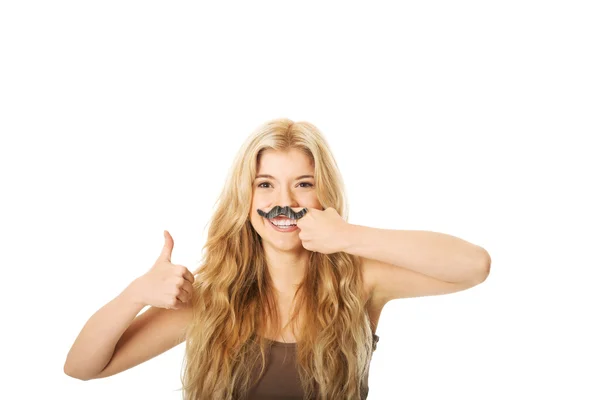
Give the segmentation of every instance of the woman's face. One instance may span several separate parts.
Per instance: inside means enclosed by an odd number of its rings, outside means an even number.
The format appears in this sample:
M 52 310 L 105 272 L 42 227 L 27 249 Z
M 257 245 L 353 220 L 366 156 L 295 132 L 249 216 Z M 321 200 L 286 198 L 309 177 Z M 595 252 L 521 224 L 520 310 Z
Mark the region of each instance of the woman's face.
M 269 149 L 262 152 L 257 167 L 257 175 L 253 185 L 252 203 L 250 213 L 251 224 L 263 240 L 263 246 L 268 245 L 282 251 L 298 250 L 302 245 L 298 235 L 299 228 L 288 231 L 279 230 L 266 218 L 259 215 L 256 210 L 260 209 L 265 212 L 269 212 L 274 206 L 284 207 L 289 205 L 295 212 L 300 211 L 303 207 L 322 208 L 317 199 L 315 187 L 314 172 L 314 166 L 308 156 L 298 149 L 292 149 L 285 151 L 280 151 Z

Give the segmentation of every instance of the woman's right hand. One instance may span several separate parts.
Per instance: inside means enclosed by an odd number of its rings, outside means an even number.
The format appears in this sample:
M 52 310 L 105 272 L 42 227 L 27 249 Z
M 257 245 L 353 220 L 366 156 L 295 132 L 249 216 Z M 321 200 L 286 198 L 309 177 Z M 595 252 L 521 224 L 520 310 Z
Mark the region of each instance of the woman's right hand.
M 134 284 L 135 296 L 145 305 L 169 309 L 180 309 L 192 298 L 194 277 L 190 271 L 183 265 L 176 265 L 171 263 L 171 256 L 174 244 L 173 239 L 166 229 L 164 232 L 165 243 L 160 255 L 151 269 L 146 273 L 135 280 Z

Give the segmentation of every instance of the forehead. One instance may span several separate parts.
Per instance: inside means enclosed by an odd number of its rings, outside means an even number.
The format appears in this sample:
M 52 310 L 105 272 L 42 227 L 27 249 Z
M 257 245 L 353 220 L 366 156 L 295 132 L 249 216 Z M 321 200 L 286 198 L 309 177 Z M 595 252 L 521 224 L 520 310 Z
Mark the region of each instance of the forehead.
M 302 151 L 297 149 L 290 149 L 285 151 L 268 149 L 263 152 L 259 158 L 257 168 L 257 174 L 266 173 L 273 175 L 303 174 L 315 171 L 311 158 L 309 157 Z

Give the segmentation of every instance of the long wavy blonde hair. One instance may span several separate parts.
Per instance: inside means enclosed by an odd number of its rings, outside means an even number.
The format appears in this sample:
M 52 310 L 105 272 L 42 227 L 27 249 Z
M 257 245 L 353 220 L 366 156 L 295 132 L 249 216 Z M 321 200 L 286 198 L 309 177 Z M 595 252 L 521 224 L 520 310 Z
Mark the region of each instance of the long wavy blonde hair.
M 193 317 L 187 328 L 184 372 L 182 378 L 184 400 L 207 399 L 230 400 L 244 399 L 265 371 L 270 342 L 265 337 L 272 327 L 280 327 L 276 293 L 269 274 L 260 237 L 250 223 L 253 184 L 259 158 L 264 149 L 285 150 L 292 148 L 299 149 L 309 156 L 314 166 L 315 189 L 322 208 L 333 207 L 347 221 L 347 203 L 341 175 L 327 143 L 318 129 L 308 122 L 295 122 L 284 118 L 269 121 L 258 128 L 245 142 L 235 158 L 209 224 L 208 237 L 203 249 L 202 263 L 195 272 L 194 292 L 192 297 Z M 301 314 L 302 324 L 296 337 L 296 364 L 306 399 L 358 399 L 365 390 L 366 378 L 373 351 L 372 328 L 366 309 L 366 296 L 358 257 L 344 252 L 325 254 L 311 251 L 304 277 L 294 296 L 295 306 L 290 319 L 295 332 Z

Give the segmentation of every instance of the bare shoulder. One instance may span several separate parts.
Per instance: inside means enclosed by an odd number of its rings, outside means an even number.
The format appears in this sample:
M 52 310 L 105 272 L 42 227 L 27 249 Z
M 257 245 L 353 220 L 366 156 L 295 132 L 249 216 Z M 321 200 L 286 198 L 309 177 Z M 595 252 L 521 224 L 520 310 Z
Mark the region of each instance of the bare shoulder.
M 159 355 L 185 341 L 186 329 L 192 318 L 193 308 L 188 302 L 182 307 L 177 310 L 151 307 L 135 318 L 116 344 L 113 356 L 105 368 L 94 379 L 102 378 L 114 375 L 138 365 Z

